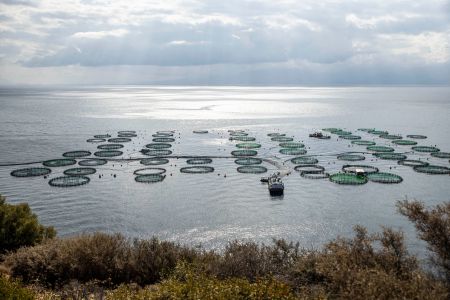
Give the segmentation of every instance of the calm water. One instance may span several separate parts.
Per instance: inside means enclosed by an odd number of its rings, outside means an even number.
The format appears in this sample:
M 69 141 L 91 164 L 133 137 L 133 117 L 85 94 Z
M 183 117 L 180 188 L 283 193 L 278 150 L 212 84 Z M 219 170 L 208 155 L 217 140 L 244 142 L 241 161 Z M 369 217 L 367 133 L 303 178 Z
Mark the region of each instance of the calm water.
M 138 157 L 140 149 L 152 139 L 151 134 L 159 130 L 176 130 L 177 140 L 173 147 L 174 155 L 228 155 L 235 147 L 235 143 L 228 140 L 227 129 L 244 129 L 263 145 L 258 156 L 282 160 L 291 158 L 278 153 L 277 143 L 270 141 L 266 134 L 277 130 L 305 143 L 309 154 L 320 154 L 319 162 L 329 173 L 337 172 L 346 162 L 336 160 L 335 154 L 347 151 L 365 151 L 365 146 L 351 146 L 347 140 L 316 140 L 307 137 L 316 128 L 339 127 L 354 131 L 361 127 L 374 127 L 398 134 L 424 134 L 429 138 L 418 142 L 422 145 L 436 145 L 443 151 L 450 151 L 450 87 L 332 88 L 277 88 L 129 87 L 114 87 L 39 89 L 0 89 L 0 163 L 39 161 L 61 157 L 62 152 L 85 149 L 95 152 L 97 145 L 85 142 L 94 135 L 108 133 L 115 136 L 118 130 L 136 130 L 139 136 L 124 146 L 124 157 Z M 10 203 L 28 202 L 44 224 L 55 226 L 61 236 L 94 231 L 120 232 L 133 237 L 155 236 L 190 244 L 201 244 L 207 247 L 221 247 L 231 239 L 249 239 L 266 242 L 274 238 L 285 238 L 299 242 L 306 247 L 316 246 L 338 235 L 350 235 L 354 224 L 362 224 L 374 231 L 385 225 L 404 229 L 409 244 L 416 252 L 423 252 L 423 245 L 414 238 L 415 232 L 411 224 L 395 212 L 395 202 L 405 198 L 422 200 L 431 205 L 450 200 L 450 177 L 443 175 L 434 176 L 416 173 L 409 167 L 397 166 L 395 161 L 375 161 L 369 154 L 364 163 L 401 175 L 404 180 L 401 184 L 387 185 L 370 183 L 360 186 L 341 186 L 325 180 L 304 179 L 295 172 L 284 179 L 286 188 L 284 198 L 270 198 L 266 186 L 259 182 L 260 175 L 239 174 L 232 159 L 214 159 L 215 173 L 196 175 L 180 174 L 179 167 L 187 165 L 184 159 L 172 159 L 166 167 L 168 176 L 162 183 L 142 184 L 134 182 L 133 170 L 143 167 L 139 162 L 111 163 L 99 167 L 88 185 L 71 188 L 56 188 L 48 185 L 48 178 L 14 178 L 8 174 L 17 167 L 0 167 L 0 193 L 7 196 Z M 448 159 L 429 158 L 431 162 L 449 167 Z M 54 168 L 50 178 L 62 175 L 65 168 Z M 206 129 L 210 132 L 204 135 L 192 134 L 195 129 Z M 410 151 L 408 146 L 395 146 L 398 152 Z M 365 139 L 375 139 L 371 134 L 357 132 Z M 377 144 L 392 144 L 387 140 L 376 138 Z M 429 154 L 415 155 L 408 157 L 427 159 Z M 270 172 L 276 169 L 266 164 Z

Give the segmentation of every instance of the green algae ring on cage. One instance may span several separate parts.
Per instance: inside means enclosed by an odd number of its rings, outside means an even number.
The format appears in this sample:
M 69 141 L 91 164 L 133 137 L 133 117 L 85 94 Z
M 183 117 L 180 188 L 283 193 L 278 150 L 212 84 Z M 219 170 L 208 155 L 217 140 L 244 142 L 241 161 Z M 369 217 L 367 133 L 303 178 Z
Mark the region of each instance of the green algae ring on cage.
M 129 138 L 123 137 L 120 137 L 116 138 L 112 138 L 108 139 L 108 142 L 113 143 L 124 143 L 133 141 Z
M 346 173 L 355 173 L 361 170 L 366 174 L 375 173 L 379 172 L 379 170 L 377 167 L 368 165 L 345 165 L 342 167 L 342 171 L 343 171 Z
M 340 154 L 342 155 L 338 155 L 337 158 L 338 160 L 351 161 L 358 161 L 365 160 L 365 156 L 358 154 Z
M 271 141 L 280 142 L 289 142 L 293 141 L 293 138 L 291 137 L 280 136 L 276 136 L 271 138 Z
M 237 149 L 238 148 L 247 149 L 251 149 L 260 148 L 261 146 L 261 144 L 256 143 L 252 143 L 248 142 L 250 143 L 242 143 L 236 144 Z
M 372 141 L 362 140 L 353 140 L 352 139 L 351 144 L 367 146 L 372 146 L 376 144 L 376 143 Z
M 282 142 L 284 143 L 280 143 L 279 146 L 283 148 L 303 148 L 306 146 L 302 143 L 296 142 Z
M 100 157 L 111 157 L 120 156 L 124 153 L 122 151 L 116 150 L 102 150 L 94 153 L 95 156 Z
M 68 169 L 64 171 L 64 175 L 75 176 L 83 176 L 90 175 L 96 173 L 96 169 L 94 168 L 88 167 L 85 167 L 81 168 L 74 168 Z
M 115 150 L 120 149 L 124 147 L 124 145 L 120 144 L 103 144 L 96 147 L 101 150 Z
M 367 183 L 368 181 L 367 177 L 350 173 L 337 173 L 329 176 L 329 180 L 335 183 L 345 185 L 361 185 Z
M 161 174 L 147 174 L 143 175 L 138 175 L 135 177 L 135 181 L 141 183 L 152 183 L 161 182 L 164 180 L 166 176 Z
M 384 172 L 379 172 L 377 173 L 372 173 L 367 175 L 368 180 L 369 180 L 373 182 L 388 184 L 397 184 L 402 182 L 403 180 L 404 179 L 400 176 L 395 174 Z
M 393 140 L 392 143 L 398 145 L 406 145 L 404 146 L 409 145 L 407 146 L 412 145 L 410 146 L 414 145 L 417 145 L 417 142 L 416 141 L 406 140 Z
M 193 130 L 193 133 L 198 134 L 207 134 L 208 132 L 208 130 Z
M 411 160 L 405 159 L 403 160 L 399 160 L 397 163 L 400 165 L 408 166 L 412 167 L 419 166 L 428 166 L 429 164 L 430 163 L 418 160 Z
M 325 169 L 325 168 L 319 165 L 305 164 L 301 164 L 303 165 L 298 165 L 294 167 L 294 170 L 300 172 L 308 172 L 310 173 L 317 172 L 319 173 L 324 171 Z
M 408 157 L 407 156 L 401 153 L 374 153 L 373 155 L 378 158 L 380 159 L 387 160 L 404 160 Z
M 353 135 L 340 135 L 339 138 L 349 140 L 357 140 L 361 139 L 361 136 Z
M 154 167 L 151 167 L 147 168 L 143 168 L 135 170 L 133 174 L 138 175 L 150 175 L 159 174 L 163 174 L 167 171 L 165 170 L 167 169 Z
M 71 187 L 84 185 L 90 182 L 90 178 L 85 176 L 61 176 L 52 179 L 49 181 L 49 185 L 56 187 Z
M 102 138 L 92 138 L 85 140 L 90 143 L 99 143 L 106 142 L 106 139 Z
M 232 140 L 237 141 L 247 142 L 250 141 L 255 141 L 256 139 L 255 137 L 243 136 L 232 136 L 234 137 L 230 137 L 229 140 L 234 141 Z
M 401 140 L 403 137 L 399 135 L 385 134 L 383 134 L 379 136 L 380 138 L 392 140 Z
M 182 167 L 180 170 L 181 173 L 197 174 L 208 173 L 214 172 L 214 168 L 209 166 L 190 166 L 188 167 Z
M 428 165 L 426 166 L 415 166 L 413 167 L 414 171 L 421 173 L 425 173 L 435 175 L 441 175 L 450 174 L 450 168 L 448 168 L 443 166 L 433 165 Z
M 107 164 L 107 160 L 103 159 L 95 158 L 91 159 L 88 159 L 79 161 L 78 164 L 81 166 L 98 166 Z
M 191 159 L 187 159 L 186 163 L 189 164 L 197 165 L 198 164 L 208 164 L 212 163 L 212 159 L 208 158 L 193 158 Z
M 438 152 L 440 151 L 440 149 L 432 146 L 412 146 L 411 149 L 418 152 L 425 152 L 429 153 Z
M 11 176 L 18 177 L 26 177 L 43 176 L 47 175 L 51 173 L 51 169 L 42 167 L 32 167 L 30 168 L 26 168 L 14 170 L 10 173 Z
M 259 174 L 267 172 L 267 168 L 263 166 L 257 165 L 244 165 L 238 167 L 237 170 L 239 173 L 252 174 Z
M 303 155 L 307 153 L 308 152 L 304 149 L 300 148 L 283 148 L 279 150 L 279 153 L 286 155 Z
M 367 132 L 374 135 L 386 135 L 390 134 L 386 131 L 380 130 L 371 130 Z
M 172 146 L 171 144 L 167 143 L 151 143 L 149 144 L 148 144 L 144 147 L 151 149 L 164 149 L 171 148 Z
M 235 160 L 234 162 L 239 165 L 254 165 L 261 164 L 262 162 L 262 160 L 258 158 L 248 157 L 250 158 L 240 158 Z
M 43 165 L 47 167 L 60 167 L 72 165 L 76 164 L 76 160 L 74 159 L 69 158 L 66 158 L 62 159 L 56 159 L 48 160 L 43 162 Z
M 167 156 L 172 154 L 172 151 L 163 149 L 155 150 L 146 149 L 142 149 L 141 152 L 143 154 L 149 156 Z
M 385 146 L 368 146 L 366 149 L 370 151 L 379 152 L 393 152 L 395 149 L 391 147 Z
M 406 136 L 409 138 L 416 139 L 425 139 L 428 137 L 424 135 L 412 134 L 411 134 Z
M 448 159 L 450 158 L 450 152 L 434 152 L 430 154 L 431 156 L 439 158 Z
M 90 151 L 78 150 L 76 151 L 71 151 L 63 153 L 63 155 L 62 156 L 70 158 L 77 158 L 89 156 L 92 154 Z
M 160 138 L 156 137 L 158 138 L 153 138 L 152 141 L 156 143 L 170 143 L 175 141 L 175 139 L 174 138 L 166 137 L 158 137 Z
M 290 159 L 291 162 L 295 164 L 307 164 L 309 165 L 318 163 L 318 160 L 316 158 L 309 156 L 299 156 L 301 157 L 297 157 Z
M 257 155 L 257 151 L 255 150 L 251 150 L 248 149 L 244 150 L 235 150 L 231 152 L 231 155 L 234 156 L 255 156 Z
M 169 163 L 169 160 L 165 158 L 162 158 L 157 157 L 153 158 L 145 158 L 140 160 L 140 163 L 143 165 L 161 165 Z

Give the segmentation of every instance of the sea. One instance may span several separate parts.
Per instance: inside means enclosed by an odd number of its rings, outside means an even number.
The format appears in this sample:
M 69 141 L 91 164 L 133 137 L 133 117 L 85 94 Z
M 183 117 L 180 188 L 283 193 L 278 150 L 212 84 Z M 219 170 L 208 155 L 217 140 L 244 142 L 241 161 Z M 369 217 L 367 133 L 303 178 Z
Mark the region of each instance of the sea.
M 407 135 L 426 135 L 426 139 L 416 140 L 418 145 L 438 147 L 441 152 L 450 152 L 450 87 L 438 86 L 350 87 L 272 87 L 130 86 L 60 86 L 56 87 L 0 87 L 0 194 L 7 197 L 7 203 L 28 203 L 42 224 L 54 226 L 61 237 L 94 232 L 121 233 L 130 238 L 157 238 L 208 249 L 222 249 L 232 240 L 251 241 L 268 244 L 280 238 L 295 242 L 308 249 L 317 248 L 338 236 L 351 238 L 355 224 L 364 226 L 371 232 L 379 232 L 383 225 L 403 231 L 410 251 L 422 256 L 426 254 L 425 244 L 417 239 L 413 224 L 397 212 L 396 203 L 402 200 L 421 200 L 429 207 L 450 200 L 450 175 L 432 175 L 416 172 L 412 167 L 400 165 L 396 161 L 378 159 L 364 146 L 354 144 L 333 134 L 329 140 L 310 138 L 308 134 L 326 128 L 340 128 L 380 145 L 392 147 L 399 153 L 405 153 L 409 159 L 422 160 L 434 165 L 449 167 L 449 159 L 433 157 L 428 153 L 412 151 L 411 146 L 394 145 L 392 141 L 357 129 L 370 128 L 384 130 L 408 140 Z M 64 170 L 75 166 L 55 167 L 49 176 L 19 178 L 10 175 L 11 171 L 22 168 L 41 167 L 43 161 L 62 157 L 63 153 L 75 150 L 98 151 L 99 143 L 86 142 L 95 135 L 108 134 L 116 138 L 119 131 L 135 131 L 137 136 L 123 146 L 123 156 L 97 167 L 88 184 L 74 187 L 56 187 L 49 185 L 49 180 L 63 175 Z M 327 174 L 340 173 L 345 164 L 361 164 L 375 166 L 381 171 L 400 175 L 404 180 L 397 184 L 368 183 L 360 185 L 339 185 L 327 179 L 311 179 L 300 176 L 289 159 L 297 156 L 280 154 L 280 143 L 272 140 L 268 133 L 281 133 L 304 145 L 308 155 L 315 156 Z M 134 171 L 146 167 L 138 159 L 147 157 L 139 151 L 150 143 L 158 131 L 174 131 L 174 139 L 168 164 L 156 166 L 166 169 L 164 181 L 155 183 L 136 183 Z M 269 170 L 263 174 L 244 174 L 237 171 L 238 166 L 231 154 L 239 142 L 229 139 L 232 130 L 245 132 L 261 145 L 256 157 L 266 159 L 261 165 Z M 278 171 L 280 165 L 293 172 L 282 178 L 286 189 L 281 197 L 270 196 L 267 186 L 259 179 Z M 212 157 L 213 173 L 189 174 L 179 172 L 190 156 Z M 364 161 L 350 162 L 337 159 L 337 155 L 349 152 L 358 152 L 365 157 Z M 196 130 L 205 130 L 209 133 L 197 134 Z

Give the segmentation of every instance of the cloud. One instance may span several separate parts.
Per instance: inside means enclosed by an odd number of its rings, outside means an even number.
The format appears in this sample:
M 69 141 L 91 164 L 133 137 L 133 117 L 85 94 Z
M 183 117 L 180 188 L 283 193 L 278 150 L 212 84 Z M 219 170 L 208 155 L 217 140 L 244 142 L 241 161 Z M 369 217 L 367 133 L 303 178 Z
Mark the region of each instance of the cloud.
M 121 37 L 127 34 L 129 30 L 123 29 L 114 29 L 116 30 L 104 31 L 100 31 L 82 32 L 78 32 L 74 33 L 71 37 L 77 39 L 101 39 L 107 37 Z

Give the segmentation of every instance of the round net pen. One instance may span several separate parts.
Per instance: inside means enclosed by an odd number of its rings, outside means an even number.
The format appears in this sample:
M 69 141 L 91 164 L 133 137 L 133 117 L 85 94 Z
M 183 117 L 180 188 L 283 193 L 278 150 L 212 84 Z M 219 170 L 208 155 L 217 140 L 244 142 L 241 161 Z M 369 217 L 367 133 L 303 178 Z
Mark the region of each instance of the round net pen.
M 190 159 L 187 159 L 186 163 L 189 164 L 195 165 L 202 164 L 208 164 L 212 163 L 212 159 L 208 158 L 194 158 Z
M 158 137 L 160 138 L 156 137 L 158 138 L 153 138 L 152 141 L 158 143 L 170 143 L 175 141 L 175 139 L 174 138 L 164 137 Z
M 300 172 L 317 173 L 321 173 L 325 171 L 325 168 L 319 165 L 308 165 L 304 164 L 306 165 L 298 165 L 294 167 L 294 170 Z
M 435 147 L 429 146 L 414 146 L 410 148 L 417 152 L 424 152 L 428 153 L 439 152 L 440 150 L 440 149 Z
M 425 139 L 428 137 L 424 135 L 412 134 L 411 135 L 407 135 L 408 138 L 417 139 Z
M 358 154 L 340 154 L 342 155 L 338 155 L 337 158 L 338 160 L 351 161 L 358 161 L 365 160 L 365 156 Z
M 95 135 L 92 137 L 99 139 L 106 139 L 111 137 L 111 135 L 107 134 L 98 134 L 100 135 Z
M 368 180 L 372 181 L 373 182 L 388 184 L 397 184 L 402 182 L 403 180 L 401 176 L 395 174 L 383 172 L 379 172 L 377 173 L 372 173 L 367 175 Z
M 279 153 L 286 155 L 303 155 L 307 153 L 308 152 L 304 149 L 300 148 L 283 148 L 279 150 Z
M 366 149 L 370 151 L 379 152 L 393 152 L 395 149 L 391 147 L 385 146 L 368 146 Z
M 181 173 L 195 174 L 199 174 L 208 173 L 214 172 L 214 168 L 209 166 L 191 166 L 187 167 L 182 167 L 180 170 Z
M 85 176 L 90 175 L 96 173 L 96 169 L 94 168 L 88 167 L 85 167 L 81 168 L 74 168 L 68 169 L 64 171 L 64 175 L 75 176 Z
M 386 131 L 378 130 L 371 130 L 367 132 L 374 135 L 386 135 L 390 134 Z
M 78 164 L 81 166 L 98 166 L 107 164 L 107 160 L 95 158 L 91 159 L 88 159 L 79 161 Z
M 151 149 L 158 149 L 156 150 L 171 148 L 172 146 L 171 144 L 167 143 L 152 143 L 148 144 L 144 147 Z
M 237 170 L 239 173 L 252 174 L 259 174 L 267 172 L 267 168 L 263 166 L 257 165 L 245 165 L 237 168 Z
M 100 157 L 113 157 L 120 156 L 124 153 L 122 151 L 116 150 L 102 150 L 94 153 L 95 156 Z
M 231 152 L 231 155 L 234 156 L 239 157 L 239 156 L 243 157 L 250 156 L 255 156 L 257 155 L 257 151 L 255 150 L 235 150 Z
M 449 159 L 450 157 L 450 152 L 432 152 L 430 155 L 437 158 Z
M 251 158 L 240 158 L 235 160 L 234 162 L 239 165 L 257 165 L 262 163 L 262 160 L 258 158 L 249 157 Z
M 400 165 L 408 166 L 412 167 L 419 166 L 428 166 L 429 164 L 430 163 L 418 160 L 411 160 L 405 159 L 403 160 L 399 160 L 397 163 Z
M 336 173 L 338 174 L 333 174 L 329 176 L 329 180 L 332 182 L 339 184 L 346 185 L 361 185 L 367 183 L 368 181 L 367 177 L 350 173 Z
M 161 149 L 159 150 L 143 149 L 142 148 L 141 153 L 147 156 L 167 156 L 172 154 L 172 151 L 168 150 Z
M 408 146 L 417 145 L 417 142 L 416 141 L 406 140 L 393 140 L 392 143 L 398 145 L 403 145 Z
M 356 173 L 360 171 L 361 170 L 364 174 L 368 174 L 375 173 L 379 172 L 379 169 L 377 167 L 368 165 L 351 165 L 347 164 L 349 165 L 345 165 L 342 167 L 342 171 L 346 173 Z
M 14 170 L 10 173 L 11 176 L 18 177 L 26 177 L 43 176 L 47 175 L 51 173 L 51 169 L 42 167 L 34 167 L 30 168 L 26 168 Z
M 92 138 L 85 140 L 89 143 L 99 143 L 106 142 L 106 139 L 102 138 Z
M 140 162 L 143 165 L 161 165 L 169 163 L 169 160 L 165 158 L 143 158 L 145 159 L 141 159 Z
M 421 173 L 424 173 L 434 175 L 445 175 L 450 174 L 450 168 L 445 167 L 445 166 L 432 165 L 428 165 L 426 166 L 415 166 L 413 167 L 414 171 Z
M 300 176 L 305 177 L 303 178 L 314 179 L 324 179 L 329 178 L 329 173 L 323 172 L 318 172 L 302 171 L 301 173 L 300 171 Z
M 399 135 L 385 134 L 381 135 L 380 134 L 380 138 L 392 140 L 401 140 L 403 137 Z
M 362 140 L 354 140 L 350 143 L 352 144 L 359 145 L 367 146 L 371 146 L 376 145 L 376 143 L 372 141 Z
M 198 134 L 207 134 L 208 132 L 208 130 L 194 130 L 193 133 Z
M 253 143 L 247 142 L 249 143 L 242 143 L 236 144 L 237 149 L 238 148 L 245 149 L 254 149 L 262 147 L 260 146 L 262 145 L 257 143 Z
M 64 159 L 56 159 L 48 160 L 43 162 L 43 165 L 47 167 L 62 167 L 76 164 L 76 159 L 66 158 Z
M 123 137 L 120 137 L 116 138 L 112 138 L 108 139 L 108 142 L 111 143 L 124 143 L 131 142 L 131 139 L 129 138 Z
M 148 168 L 143 168 L 135 170 L 133 174 L 136 175 L 148 175 L 163 174 L 167 171 L 165 170 L 167 169 L 154 167 L 150 167 Z
M 234 137 L 230 137 L 229 140 L 234 141 L 243 141 L 241 142 L 255 141 L 256 139 L 255 137 L 243 136 L 232 136 Z
M 280 143 L 279 146 L 283 148 L 303 148 L 306 146 L 302 143 L 296 142 L 282 142 L 284 143 Z
M 98 149 L 103 150 L 115 150 L 120 149 L 124 147 L 124 145 L 120 144 L 105 144 L 97 146 Z
M 90 182 L 90 178 L 85 176 L 61 176 L 52 179 L 49 181 L 49 185 L 56 187 L 71 187 L 84 185 Z
M 135 181 L 141 183 L 151 183 L 162 182 L 165 178 L 166 177 L 165 175 L 157 174 L 148 174 L 146 175 L 138 175 L 135 177 Z
M 290 160 L 293 164 L 297 164 L 310 165 L 317 164 L 318 162 L 319 161 L 315 158 L 310 156 L 300 156 L 302 157 L 297 157 L 293 158 Z
M 280 142 L 289 142 L 293 141 L 293 138 L 291 137 L 280 136 L 276 136 L 271 138 L 271 141 Z
M 387 160 L 403 160 L 407 159 L 407 156 L 401 153 L 374 153 L 373 155 L 378 158 L 380 159 Z
M 90 151 L 78 150 L 76 151 L 71 151 L 63 153 L 64 158 L 65 157 L 72 158 L 79 158 L 89 156 L 92 154 Z
M 340 135 L 339 138 L 349 140 L 360 140 L 361 138 L 361 136 L 353 135 Z

